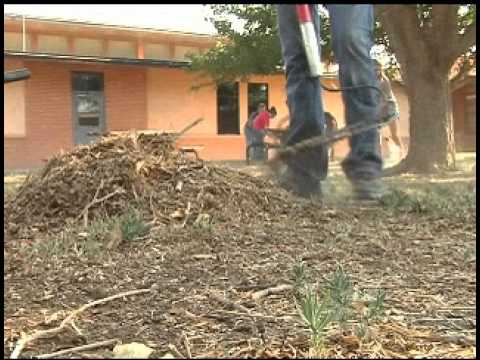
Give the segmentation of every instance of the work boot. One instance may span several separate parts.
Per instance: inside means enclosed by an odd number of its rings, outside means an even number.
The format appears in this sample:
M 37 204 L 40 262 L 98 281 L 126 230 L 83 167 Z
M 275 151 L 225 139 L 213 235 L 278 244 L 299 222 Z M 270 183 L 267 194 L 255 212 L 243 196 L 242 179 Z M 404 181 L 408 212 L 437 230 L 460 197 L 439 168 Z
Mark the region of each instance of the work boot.
M 360 200 L 373 201 L 380 200 L 386 191 L 384 186 L 381 180 L 377 178 L 371 179 L 359 179 L 351 180 L 352 185 L 356 200 Z
M 278 180 L 281 187 L 297 196 L 308 199 L 314 197 L 322 197 L 321 186 L 320 181 L 311 176 L 295 173 L 290 167 L 286 167 L 283 171 L 279 176 Z

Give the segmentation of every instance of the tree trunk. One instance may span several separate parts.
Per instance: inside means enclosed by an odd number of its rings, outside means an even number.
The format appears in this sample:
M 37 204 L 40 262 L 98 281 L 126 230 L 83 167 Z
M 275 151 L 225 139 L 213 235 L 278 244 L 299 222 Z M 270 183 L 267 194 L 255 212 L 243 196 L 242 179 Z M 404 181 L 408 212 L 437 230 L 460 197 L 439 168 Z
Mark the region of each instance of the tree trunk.
M 443 168 L 451 166 L 455 158 L 451 98 L 449 86 L 448 75 L 441 70 L 433 68 L 425 57 L 425 65 L 405 69 L 406 81 L 406 89 L 410 110 L 410 142 L 407 156 L 396 168 L 397 172 L 431 173 Z

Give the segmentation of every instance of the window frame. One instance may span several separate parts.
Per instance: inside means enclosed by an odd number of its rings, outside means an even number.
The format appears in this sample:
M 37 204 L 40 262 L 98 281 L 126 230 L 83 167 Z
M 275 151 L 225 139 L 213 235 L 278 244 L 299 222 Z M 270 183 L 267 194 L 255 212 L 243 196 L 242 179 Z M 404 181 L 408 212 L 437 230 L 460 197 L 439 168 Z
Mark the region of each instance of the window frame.
M 79 92 L 94 91 L 98 91 L 105 92 L 105 76 L 103 72 L 87 71 L 72 71 L 71 75 L 72 83 L 71 81 L 71 86 L 72 92 Z M 75 89 L 75 76 L 77 75 L 93 75 L 97 76 L 102 79 L 101 80 L 102 87 L 101 90 L 81 90 Z
M 217 130 L 216 132 L 218 136 L 237 136 L 241 134 L 240 127 L 240 84 L 237 80 L 236 82 L 227 84 L 221 84 L 217 85 L 216 97 L 217 103 Z M 236 85 L 236 114 L 235 114 L 237 122 L 237 129 L 235 133 L 229 132 L 220 132 L 220 125 L 221 119 L 220 115 L 219 92 L 221 86 L 225 86 L 228 85 Z
M 26 94 L 27 90 L 27 85 L 25 81 L 19 81 L 12 83 L 8 84 L 4 84 L 4 139 L 23 139 L 28 138 L 29 133 L 28 133 L 27 110 Z M 9 120 L 5 115 L 5 110 L 7 109 L 6 102 L 13 98 L 5 99 L 5 97 L 10 97 L 10 96 L 17 99 L 21 99 L 22 114 L 23 128 L 23 132 L 21 133 L 12 132 L 10 128 L 9 131 L 6 131 L 5 126 Z M 15 91 L 24 93 L 22 97 L 19 97 L 17 93 L 11 95 L 12 87 L 17 89 Z M 19 107 L 15 106 L 16 110 Z
M 257 110 L 257 109 L 252 107 L 252 111 L 250 105 L 250 86 L 253 85 L 265 85 L 266 87 L 266 97 L 265 104 L 268 109 L 270 107 L 269 102 L 269 94 L 270 90 L 269 83 L 267 82 L 248 82 L 247 87 L 247 113 L 249 117 L 253 112 Z

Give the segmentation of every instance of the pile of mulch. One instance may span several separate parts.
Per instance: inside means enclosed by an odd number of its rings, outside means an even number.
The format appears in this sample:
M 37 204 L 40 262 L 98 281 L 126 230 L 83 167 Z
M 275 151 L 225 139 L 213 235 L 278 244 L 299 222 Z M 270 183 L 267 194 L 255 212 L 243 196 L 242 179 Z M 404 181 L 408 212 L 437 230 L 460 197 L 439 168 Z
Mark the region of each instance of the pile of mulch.
M 187 226 L 200 222 L 217 222 L 241 223 L 252 218 L 268 221 L 272 217 L 286 212 L 289 208 L 288 194 L 267 181 L 228 169 L 206 165 L 203 161 L 186 154 L 175 147 L 175 138 L 169 134 L 132 134 L 109 135 L 90 145 L 79 147 L 70 152 L 53 157 L 41 171 L 27 178 L 13 199 L 7 199 L 4 205 L 6 229 L 13 234 L 26 233 L 30 231 L 42 232 L 59 230 L 71 223 L 90 223 L 93 219 L 118 216 L 133 208 L 141 212 L 146 221 Z

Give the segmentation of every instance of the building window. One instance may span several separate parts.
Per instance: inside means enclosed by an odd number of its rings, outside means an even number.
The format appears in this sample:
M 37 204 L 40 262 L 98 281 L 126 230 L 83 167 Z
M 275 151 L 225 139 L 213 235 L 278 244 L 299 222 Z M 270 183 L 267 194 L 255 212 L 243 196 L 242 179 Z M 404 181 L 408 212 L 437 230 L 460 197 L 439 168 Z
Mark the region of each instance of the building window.
M 268 101 L 268 84 L 264 83 L 248 83 L 248 115 L 252 114 L 255 111 L 257 111 L 259 103 L 264 103 L 267 107 L 269 106 Z
M 100 92 L 98 91 L 103 91 L 104 87 L 103 80 L 103 75 L 98 73 L 79 73 L 75 72 L 73 75 L 73 80 L 72 85 L 73 91 L 82 92 L 95 91 Z
M 136 48 L 133 42 L 126 41 L 122 41 L 110 40 L 108 43 L 108 56 L 114 58 L 136 58 Z
M 103 48 L 102 41 L 95 39 L 79 38 L 74 40 L 75 46 L 75 54 L 82 56 L 101 56 Z
M 464 133 L 467 135 L 475 135 L 476 133 L 476 94 L 471 94 L 473 95 L 467 95 L 465 98 L 465 120 Z
M 23 38 L 22 33 L 10 32 L 4 32 L 4 49 L 7 50 L 13 50 L 22 51 L 23 49 Z M 30 37 L 27 33 L 26 36 L 26 51 L 31 51 L 31 42 Z
M 217 87 L 217 130 L 218 134 L 240 134 L 239 117 L 239 84 L 238 82 L 230 84 L 222 84 Z
M 38 35 L 38 47 L 37 51 L 41 53 L 68 54 L 68 42 L 66 37 L 53 35 Z
M 6 84 L 4 84 L 4 136 L 9 137 L 22 137 L 26 135 L 25 106 L 25 81 L 19 81 Z
M 170 50 L 169 46 L 165 44 L 161 44 L 147 43 L 144 48 L 144 55 L 145 59 L 158 59 L 162 60 L 169 59 L 170 57 Z

